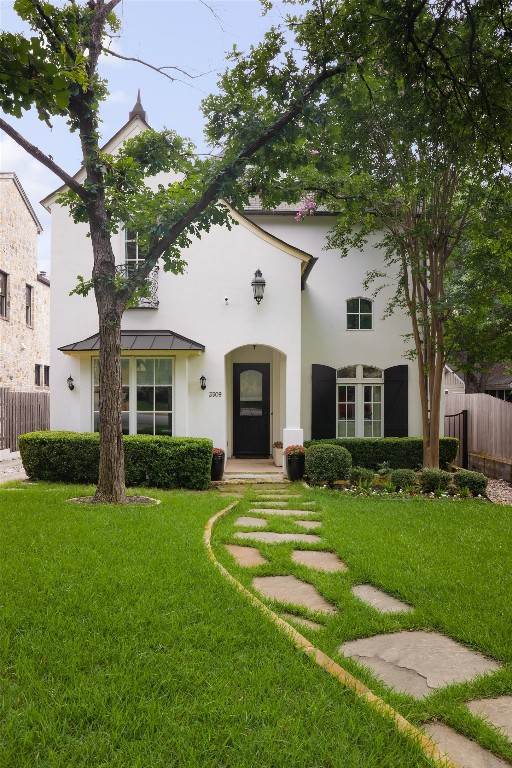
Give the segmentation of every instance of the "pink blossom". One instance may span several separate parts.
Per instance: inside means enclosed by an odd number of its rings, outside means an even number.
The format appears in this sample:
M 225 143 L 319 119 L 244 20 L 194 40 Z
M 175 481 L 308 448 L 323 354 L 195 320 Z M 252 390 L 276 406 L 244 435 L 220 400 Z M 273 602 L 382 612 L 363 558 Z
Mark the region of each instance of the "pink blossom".
M 309 150 L 309 153 L 313 155 L 318 155 L 319 153 L 319 151 L 317 150 L 311 149 L 313 150 Z

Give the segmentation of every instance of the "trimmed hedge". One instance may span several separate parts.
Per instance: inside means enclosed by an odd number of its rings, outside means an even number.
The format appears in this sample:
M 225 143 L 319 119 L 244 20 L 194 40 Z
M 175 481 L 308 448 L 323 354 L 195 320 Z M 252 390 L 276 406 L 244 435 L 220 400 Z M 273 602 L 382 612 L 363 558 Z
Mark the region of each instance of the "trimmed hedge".
M 350 452 L 354 465 L 371 468 L 376 471 L 383 462 L 387 461 L 393 469 L 406 468 L 418 470 L 423 465 L 423 439 L 416 437 L 405 437 L 403 438 L 342 438 L 307 441 L 303 444 L 308 448 L 314 445 L 325 444 L 338 445 L 344 447 Z M 440 466 L 445 466 L 453 462 L 457 454 L 458 446 L 457 438 L 445 437 L 440 439 Z
M 352 462 L 351 455 L 344 447 L 335 445 L 313 445 L 306 451 L 305 464 L 305 473 L 310 481 L 316 483 L 326 483 L 330 485 L 337 480 L 342 480 L 347 479 Z
M 403 469 L 397 469 L 392 472 L 390 476 L 390 482 L 392 483 L 396 490 L 402 490 L 417 485 L 417 480 L 415 470 L 405 468 Z
M 420 485 L 425 492 L 433 492 L 439 489 L 443 491 L 447 489 L 450 483 L 452 477 L 449 472 L 435 468 L 426 468 L 422 470 L 420 477 Z
M 209 488 L 213 444 L 211 440 L 202 438 L 174 437 L 143 435 L 124 436 L 126 486 L 142 485 L 163 488 L 182 488 L 200 490 Z M 99 452 L 99 434 L 93 433 L 59 432 L 46 431 L 23 434 L 19 439 L 19 449 L 25 470 L 30 477 L 45 481 L 95 484 L 98 480 Z
M 352 484 L 357 485 L 361 485 L 365 483 L 372 483 L 376 475 L 372 469 L 358 466 L 353 466 L 350 470 L 348 479 Z

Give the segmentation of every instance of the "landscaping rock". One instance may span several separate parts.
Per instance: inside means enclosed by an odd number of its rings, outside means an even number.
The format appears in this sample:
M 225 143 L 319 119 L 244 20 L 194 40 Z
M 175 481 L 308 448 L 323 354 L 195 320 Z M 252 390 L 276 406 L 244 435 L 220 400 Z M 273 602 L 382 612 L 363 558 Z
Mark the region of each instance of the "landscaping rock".
M 319 514 L 314 510 L 306 510 L 288 509 L 286 510 L 274 508 L 258 508 L 258 514 L 274 515 L 289 516 L 303 516 L 311 514 Z
M 314 530 L 320 528 L 322 524 L 321 521 L 299 520 L 295 520 L 296 524 L 306 529 Z

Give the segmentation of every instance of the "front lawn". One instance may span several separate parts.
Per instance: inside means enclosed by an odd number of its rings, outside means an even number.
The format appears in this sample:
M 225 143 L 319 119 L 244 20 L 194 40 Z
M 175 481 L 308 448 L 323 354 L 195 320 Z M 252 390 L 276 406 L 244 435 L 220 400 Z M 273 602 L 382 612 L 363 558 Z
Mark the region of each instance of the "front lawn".
M 320 670 L 221 576 L 208 559 L 202 538 L 206 520 L 228 503 L 214 491 L 206 493 L 150 491 L 163 502 L 158 506 L 128 506 L 120 508 L 68 503 L 70 497 L 86 494 L 91 488 L 43 484 L 0 487 L 1 673 L 1 765 L 11 768 L 175 768 L 415 768 L 431 765 L 414 744 L 397 733 L 394 727 Z M 343 538 L 334 507 L 330 536 Z
M 470 699 L 512 694 L 512 507 L 493 505 L 483 500 L 427 499 L 422 497 L 360 496 L 320 489 L 308 490 L 297 484 L 293 490 L 302 494 L 301 501 L 315 500 L 318 513 L 307 518 L 322 520 L 319 544 L 257 544 L 269 563 L 249 571 L 237 566 L 221 545 L 227 541 L 235 542 L 233 523 L 239 514 L 258 514 L 250 503 L 256 496 L 247 496 L 234 512 L 218 525 L 215 532 L 216 552 L 235 577 L 249 587 L 254 576 L 291 574 L 314 585 L 323 596 L 337 608 L 337 613 L 326 617 L 300 610 L 303 616 L 322 622 L 320 631 L 300 627 L 302 633 L 416 725 L 432 719 L 440 719 L 507 759 L 512 760 L 512 747 L 506 738 L 469 713 L 464 703 Z M 409 629 L 437 631 L 502 663 L 504 669 L 473 682 L 448 686 L 419 701 L 390 689 L 367 670 L 339 653 L 340 644 L 348 640 Z M 414 612 L 407 614 L 381 614 L 352 595 L 351 586 L 362 583 L 369 583 L 413 606 Z M 340 573 L 321 573 L 292 562 L 291 551 L 298 548 L 335 551 L 349 568 Z M 287 517 L 270 517 L 268 530 L 305 532 Z M 298 501 L 290 500 L 290 507 L 297 506 Z M 273 610 L 285 610 L 278 603 Z

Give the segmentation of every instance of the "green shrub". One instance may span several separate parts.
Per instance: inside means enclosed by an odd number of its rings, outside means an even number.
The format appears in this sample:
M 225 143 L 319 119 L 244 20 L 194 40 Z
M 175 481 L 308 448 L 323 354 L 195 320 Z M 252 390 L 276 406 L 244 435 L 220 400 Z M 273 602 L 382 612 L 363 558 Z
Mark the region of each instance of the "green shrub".
M 305 472 L 311 482 L 332 484 L 337 480 L 342 480 L 347 479 L 352 462 L 350 454 L 345 448 L 337 445 L 323 445 L 318 444 L 310 447 L 306 452 L 305 465 Z
M 402 489 L 403 490 L 412 486 L 416 485 L 417 480 L 415 470 L 404 468 L 393 470 L 390 476 L 390 481 L 395 489 L 396 490 Z
M 447 489 L 452 477 L 450 473 L 440 469 L 432 468 L 426 468 L 421 471 L 420 482 L 422 489 L 427 492 L 434 492 L 437 490 L 443 491 Z
M 357 485 L 362 485 L 371 483 L 374 480 L 375 474 L 373 470 L 365 467 L 353 466 L 349 471 L 349 479 L 352 484 Z
M 165 488 L 185 488 L 199 490 L 209 488 L 213 445 L 211 439 L 141 435 L 124 436 L 126 486 L 142 485 Z M 25 470 L 29 476 L 35 479 L 57 482 L 86 483 L 97 483 L 99 459 L 99 434 L 49 431 L 30 433 L 20 436 L 19 447 Z
M 471 493 L 475 496 L 480 495 L 485 495 L 488 481 L 487 477 L 481 473 L 467 470 L 461 470 L 456 472 L 453 479 L 458 488 L 468 488 Z
M 310 441 L 305 442 L 305 447 L 322 444 L 338 445 L 346 448 L 351 453 L 353 465 L 371 468 L 376 471 L 382 463 L 388 462 L 393 469 L 401 468 L 420 469 L 423 463 L 423 439 L 418 437 L 406 437 L 402 438 L 341 438 Z M 457 454 L 458 446 L 457 438 L 446 437 L 439 440 L 441 466 L 446 466 L 454 461 Z

